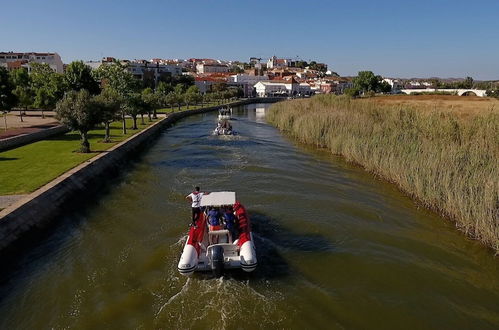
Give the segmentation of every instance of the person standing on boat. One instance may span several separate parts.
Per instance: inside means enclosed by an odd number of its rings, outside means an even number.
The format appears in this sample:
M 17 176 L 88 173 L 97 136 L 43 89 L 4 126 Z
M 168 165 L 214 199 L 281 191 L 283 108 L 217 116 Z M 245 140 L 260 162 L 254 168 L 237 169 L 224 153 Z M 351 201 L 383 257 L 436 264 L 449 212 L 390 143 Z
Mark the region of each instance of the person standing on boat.
M 238 237 L 238 233 L 236 219 L 233 212 L 232 206 L 228 206 L 224 211 L 223 216 L 226 227 L 229 231 L 231 235 L 233 241 L 235 241 Z
M 190 194 L 185 197 L 187 200 L 191 201 L 192 213 L 192 225 L 195 226 L 201 212 L 201 200 L 203 195 L 208 195 L 209 193 L 204 192 L 200 192 L 200 187 L 196 186 L 194 191 Z

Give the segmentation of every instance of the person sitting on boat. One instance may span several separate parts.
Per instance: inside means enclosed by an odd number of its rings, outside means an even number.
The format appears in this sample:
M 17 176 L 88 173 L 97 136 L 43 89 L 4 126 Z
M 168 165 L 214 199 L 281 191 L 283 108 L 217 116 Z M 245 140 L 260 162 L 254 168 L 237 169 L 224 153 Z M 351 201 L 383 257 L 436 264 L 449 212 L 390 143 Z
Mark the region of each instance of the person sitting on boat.
M 215 208 L 211 208 L 208 212 L 207 214 L 208 218 L 209 229 L 210 231 L 219 230 L 223 229 L 221 225 L 220 216 L 220 215 L 219 211 Z
M 233 241 L 235 241 L 236 240 L 238 236 L 238 232 L 237 228 L 236 219 L 234 215 L 233 210 L 231 206 L 230 206 L 225 209 L 225 211 L 223 215 L 226 227 L 229 231 L 231 235 Z
M 185 197 L 187 199 L 191 201 L 192 213 L 192 226 L 196 226 L 201 210 L 200 205 L 202 196 L 204 195 L 208 195 L 210 193 L 204 192 L 200 192 L 200 187 L 196 186 L 194 191 L 190 194 Z

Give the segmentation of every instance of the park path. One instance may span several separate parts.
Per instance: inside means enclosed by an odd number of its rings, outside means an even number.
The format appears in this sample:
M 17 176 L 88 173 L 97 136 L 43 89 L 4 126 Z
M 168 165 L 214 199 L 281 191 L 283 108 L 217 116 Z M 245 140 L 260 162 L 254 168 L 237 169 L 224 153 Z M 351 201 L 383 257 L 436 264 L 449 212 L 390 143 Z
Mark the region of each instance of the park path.
M 0 139 L 4 139 L 9 138 L 20 135 L 34 133 L 46 129 L 60 125 L 58 121 L 54 117 L 55 113 L 52 111 L 45 111 L 45 118 L 42 118 L 39 111 L 26 111 L 26 113 L 23 117 L 23 122 L 20 121 L 20 118 L 17 111 L 9 113 L 6 117 L 7 121 L 7 130 L 5 130 L 5 118 L 2 118 L 0 125 L 2 128 L 0 131 Z
M 0 196 L 0 210 L 6 208 L 11 205 L 15 203 L 26 196 L 28 195 L 26 194 L 23 194 L 19 195 L 6 195 Z

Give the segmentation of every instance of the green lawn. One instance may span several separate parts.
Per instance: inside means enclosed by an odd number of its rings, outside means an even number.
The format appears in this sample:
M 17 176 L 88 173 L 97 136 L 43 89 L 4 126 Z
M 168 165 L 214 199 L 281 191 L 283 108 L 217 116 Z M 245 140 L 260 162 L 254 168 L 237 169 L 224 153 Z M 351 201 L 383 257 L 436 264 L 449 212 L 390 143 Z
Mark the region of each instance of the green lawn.
M 0 152 L 0 195 L 17 194 L 29 193 L 33 191 L 86 160 L 91 158 L 121 141 L 135 134 L 149 125 L 147 118 L 145 118 L 145 125 L 141 125 L 141 120 L 137 119 L 139 130 L 132 130 L 128 128 L 132 126 L 132 120 L 127 118 L 127 134 L 123 136 L 121 128 L 121 122 L 115 122 L 111 124 L 111 135 L 112 143 L 102 143 L 104 135 L 104 129 L 100 128 L 90 131 L 89 135 L 90 147 L 93 152 L 88 154 L 84 154 L 73 152 L 79 148 L 80 141 L 80 137 L 78 133 L 72 132 L 50 138 L 7 151 Z

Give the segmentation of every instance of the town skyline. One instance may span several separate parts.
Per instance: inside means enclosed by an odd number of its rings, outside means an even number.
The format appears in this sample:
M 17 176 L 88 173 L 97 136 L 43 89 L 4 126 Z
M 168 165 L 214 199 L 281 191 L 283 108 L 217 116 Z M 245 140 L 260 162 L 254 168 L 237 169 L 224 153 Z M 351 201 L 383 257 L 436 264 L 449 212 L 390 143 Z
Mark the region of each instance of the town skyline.
M 23 18 L 30 21 L 29 25 L 17 25 L 17 17 L 10 15 L 5 17 L 5 24 L 18 26 L 15 31 L 0 30 L 2 49 L 22 52 L 43 51 L 59 53 L 66 64 L 74 60 L 97 60 L 106 56 L 131 59 L 170 58 L 187 58 L 198 57 L 245 61 L 250 57 L 267 58 L 274 55 L 284 58 L 298 58 L 323 62 L 342 76 L 351 76 L 362 70 L 371 70 L 383 76 L 408 78 L 425 77 L 457 78 L 471 76 L 478 80 L 499 80 L 499 66 L 495 58 L 499 51 L 495 30 L 499 30 L 499 23 L 494 17 L 499 10 L 499 3 L 488 1 L 481 2 L 479 6 L 469 6 L 465 1 L 421 1 L 416 4 L 403 4 L 392 1 L 374 4 L 366 1 L 350 4 L 338 2 L 321 3 L 317 1 L 305 5 L 291 0 L 287 4 L 255 2 L 250 5 L 225 1 L 205 5 L 192 1 L 170 1 L 166 4 L 158 1 L 144 3 L 145 15 L 131 2 L 124 2 L 121 7 L 89 1 L 76 6 L 60 1 L 45 3 L 28 1 L 22 5 L 11 1 L 3 6 L 6 12 L 23 12 Z

